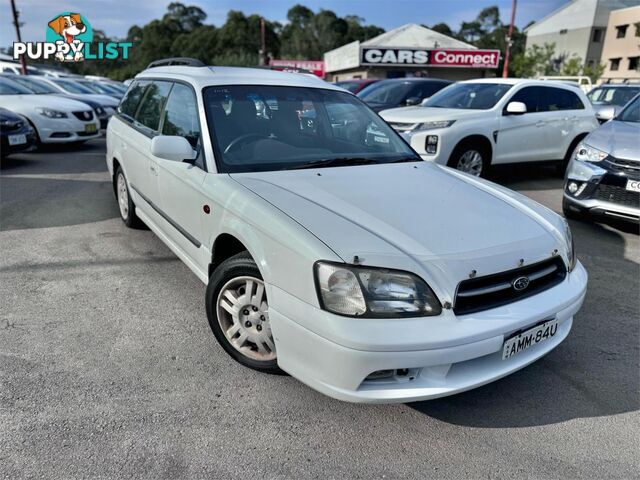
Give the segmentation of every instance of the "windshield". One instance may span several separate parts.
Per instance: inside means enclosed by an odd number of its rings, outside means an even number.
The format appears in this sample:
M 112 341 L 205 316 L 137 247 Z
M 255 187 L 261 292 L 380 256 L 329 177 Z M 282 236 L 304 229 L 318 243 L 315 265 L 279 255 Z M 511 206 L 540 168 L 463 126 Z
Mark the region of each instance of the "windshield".
M 246 86 L 218 86 L 205 88 L 203 92 L 204 102 L 219 171 L 223 173 L 250 172 L 328 166 L 337 166 L 408 161 L 421 161 L 414 151 L 380 118 L 355 97 L 348 93 L 322 89 L 295 87 L 250 85 Z
M 0 95 L 10 95 L 29 94 L 33 94 L 34 92 L 28 89 L 13 81 L 4 78 L 0 78 Z
M 594 89 L 587 95 L 592 104 L 597 105 L 604 105 L 623 106 L 631 100 L 636 94 L 640 93 L 640 87 L 598 87 Z
M 626 107 L 614 120 L 626 122 L 640 123 L 640 95 L 637 95 L 631 103 L 629 103 Z
M 58 85 L 60 85 L 63 89 L 69 93 L 84 94 L 91 94 L 96 93 L 86 87 L 76 82 L 68 80 L 64 80 L 56 79 L 51 81 Z
M 19 84 L 37 94 L 56 94 L 60 93 L 59 91 L 44 82 L 39 81 L 24 77 L 18 77 L 13 81 Z
M 367 103 L 400 104 L 411 88 L 412 84 L 411 82 L 389 82 L 381 81 L 367 87 L 356 95 Z
M 458 83 L 449 86 L 441 90 L 432 96 L 426 103 L 427 107 L 460 109 L 486 110 L 495 106 L 496 104 L 512 86 L 511 84 L 497 83 Z

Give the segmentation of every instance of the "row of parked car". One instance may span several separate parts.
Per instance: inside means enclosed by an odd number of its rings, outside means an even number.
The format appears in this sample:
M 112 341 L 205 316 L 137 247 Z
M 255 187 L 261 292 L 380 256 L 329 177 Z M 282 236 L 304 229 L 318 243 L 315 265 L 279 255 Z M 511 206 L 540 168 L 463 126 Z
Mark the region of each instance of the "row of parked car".
M 639 221 L 640 213 L 640 84 L 603 84 L 585 94 L 578 85 L 565 81 L 517 79 L 478 79 L 454 83 L 438 79 L 412 78 L 411 79 L 361 80 L 338 82 L 376 110 L 423 158 L 478 176 L 485 176 L 493 165 L 527 162 L 557 162 L 566 177 L 564 191 L 563 208 L 566 217 L 583 217 L 596 214 Z
M 42 144 L 67 143 L 80 143 L 99 136 L 100 130 L 106 128 L 109 117 L 115 113 L 121 98 L 126 91 L 126 86 L 119 82 L 86 78 L 78 76 L 63 77 L 39 75 L 17 75 L 5 69 L 0 75 L 0 100 L 1 152 L 2 156 L 17 152 L 36 148 Z

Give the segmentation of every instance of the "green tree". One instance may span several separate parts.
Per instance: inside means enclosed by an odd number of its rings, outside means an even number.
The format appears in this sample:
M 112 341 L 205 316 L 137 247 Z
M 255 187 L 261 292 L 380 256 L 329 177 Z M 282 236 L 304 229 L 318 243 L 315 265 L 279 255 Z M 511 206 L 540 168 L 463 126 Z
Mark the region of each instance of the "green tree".
M 516 76 L 524 78 L 534 77 L 540 75 L 556 75 L 558 72 L 552 60 L 555 54 L 555 43 L 545 43 L 544 46 L 534 45 L 521 54 L 514 56 L 513 61 L 513 69 Z
M 451 29 L 448 24 L 444 23 L 441 22 L 436 24 L 429 28 L 432 30 L 445 35 L 452 37 L 456 35 L 454 33 Z

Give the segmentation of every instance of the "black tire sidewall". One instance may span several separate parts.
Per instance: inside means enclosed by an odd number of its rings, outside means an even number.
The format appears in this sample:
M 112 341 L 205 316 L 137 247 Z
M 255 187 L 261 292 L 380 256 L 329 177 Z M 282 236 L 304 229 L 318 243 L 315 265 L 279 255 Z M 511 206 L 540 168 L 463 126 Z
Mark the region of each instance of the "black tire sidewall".
M 247 253 L 241 253 L 222 262 L 214 271 L 209 280 L 206 292 L 206 311 L 209 324 L 212 331 L 218 342 L 227 353 L 235 360 L 241 364 L 258 371 L 275 374 L 281 374 L 283 373 L 278 366 L 277 359 L 269 361 L 260 361 L 249 358 L 243 355 L 232 346 L 222 330 L 217 318 L 217 299 L 221 289 L 227 282 L 234 278 L 242 276 L 251 276 L 263 280 L 263 278 L 255 262 Z

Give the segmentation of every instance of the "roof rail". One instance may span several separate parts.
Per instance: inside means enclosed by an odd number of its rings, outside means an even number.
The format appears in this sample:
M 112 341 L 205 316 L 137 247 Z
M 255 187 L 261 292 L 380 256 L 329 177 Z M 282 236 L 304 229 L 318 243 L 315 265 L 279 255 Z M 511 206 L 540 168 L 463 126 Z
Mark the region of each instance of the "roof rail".
M 151 62 L 147 67 L 147 69 L 156 67 L 165 66 L 181 65 L 188 66 L 198 67 L 202 67 L 206 66 L 203 62 L 197 59 L 188 57 L 173 57 L 171 58 L 162 59 Z

